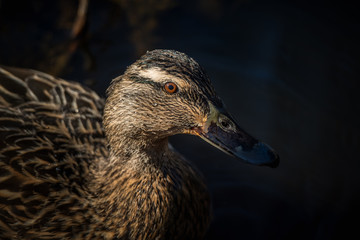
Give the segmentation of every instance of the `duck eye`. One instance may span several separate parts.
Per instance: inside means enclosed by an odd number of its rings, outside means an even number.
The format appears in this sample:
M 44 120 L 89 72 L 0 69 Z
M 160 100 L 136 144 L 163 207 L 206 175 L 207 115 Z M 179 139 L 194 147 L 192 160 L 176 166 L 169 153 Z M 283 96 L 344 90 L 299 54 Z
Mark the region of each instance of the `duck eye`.
M 177 90 L 177 86 L 176 84 L 171 82 L 167 82 L 164 86 L 165 90 L 169 93 L 175 93 Z

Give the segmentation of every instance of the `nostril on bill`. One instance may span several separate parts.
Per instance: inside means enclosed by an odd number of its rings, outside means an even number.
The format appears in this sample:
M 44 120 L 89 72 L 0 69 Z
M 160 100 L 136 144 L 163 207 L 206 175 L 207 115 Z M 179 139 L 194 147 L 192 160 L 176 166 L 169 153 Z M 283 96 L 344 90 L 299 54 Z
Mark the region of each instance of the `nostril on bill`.
M 221 114 L 220 114 L 218 118 L 219 124 L 220 122 L 220 127 L 224 130 L 234 130 L 234 125 L 230 119 L 229 119 L 225 116 Z

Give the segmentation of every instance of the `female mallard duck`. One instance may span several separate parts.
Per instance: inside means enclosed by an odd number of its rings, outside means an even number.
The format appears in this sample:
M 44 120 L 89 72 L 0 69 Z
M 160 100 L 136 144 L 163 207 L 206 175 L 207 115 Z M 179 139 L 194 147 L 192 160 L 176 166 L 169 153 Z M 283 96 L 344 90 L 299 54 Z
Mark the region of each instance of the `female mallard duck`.
M 175 134 L 184 133 L 197 135 L 224 151 L 249 163 L 274 166 L 278 164 L 278 157 L 271 148 L 250 136 L 240 128 L 226 111 L 222 102 L 216 94 L 205 72 L 193 59 L 182 53 L 169 50 L 155 50 L 147 53 L 129 67 L 123 75 L 113 80 L 107 92 L 108 96 L 105 103 L 96 93 L 76 83 L 65 81 L 37 71 L 6 67 L 0 68 L 0 239 L 201 239 L 207 230 L 210 220 L 210 200 L 205 184 L 195 168 L 168 145 L 168 137 Z

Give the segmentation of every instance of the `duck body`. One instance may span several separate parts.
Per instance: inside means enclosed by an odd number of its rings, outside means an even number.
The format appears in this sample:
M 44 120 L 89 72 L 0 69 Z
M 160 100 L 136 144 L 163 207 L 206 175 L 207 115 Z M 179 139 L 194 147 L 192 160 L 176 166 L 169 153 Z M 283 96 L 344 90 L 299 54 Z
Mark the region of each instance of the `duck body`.
M 240 128 L 227 112 L 221 100 L 217 96 L 205 72 L 193 59 L 182 53 L 170 50 L 154 50 L 146 54 L 128 68 L 124 74 L 113 80 L 107 92 L 107 98 L 103 101 L 96 93 L 77 83 L 65 81 L 38 71 L 7 67 L 0 67 L 0 239 L 148 239 L 202 239 L 210 223 L 211 215 L 210 198 L 201 174 L 186 160 L 168 145 L 168 136 L 184 133 L 197 135 L 224 151 L 249 163 L 274 166 L 278 164 L 278 157 L 271 148 L 253 138 Z
M 143 164 L 133 165 L 130 158 L 115 165 L 109 164 L 107 143 L 102 124 L 102 116 L 104 101 L 93 92 L 76 83 L 65 81 L 37 71 L 12 68 L 0 68 L 3 98 L 0 109 L 0 130 L 1 142 L 0 159 L 0 239 L 200 239 L 205 232 L 210 220 L 210 205 L 208 193 L 202 179 L 193 167 L 179 155 L 171 151 L 164 141 L 160 159 L 153 150 L 149 156 L 144 151 L 139 158 L 153 160 Z

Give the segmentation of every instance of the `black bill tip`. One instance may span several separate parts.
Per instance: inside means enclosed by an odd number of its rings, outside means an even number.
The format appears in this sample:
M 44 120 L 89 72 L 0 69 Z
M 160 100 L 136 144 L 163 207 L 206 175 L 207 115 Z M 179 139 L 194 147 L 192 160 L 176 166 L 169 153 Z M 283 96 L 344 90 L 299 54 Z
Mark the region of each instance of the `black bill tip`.
M 262 142 L 258 142 L 255 144 L 250 148 L 244 148 L 240 145 L 234 149 L 233 154 L 237 157 L 238 157 L 251 164 L 269 166 L 274 168 L 278 166 L 279 164 L 279 157 L 277 153 L 270 147 L 266 144 Z

